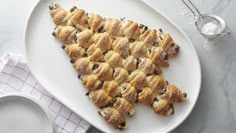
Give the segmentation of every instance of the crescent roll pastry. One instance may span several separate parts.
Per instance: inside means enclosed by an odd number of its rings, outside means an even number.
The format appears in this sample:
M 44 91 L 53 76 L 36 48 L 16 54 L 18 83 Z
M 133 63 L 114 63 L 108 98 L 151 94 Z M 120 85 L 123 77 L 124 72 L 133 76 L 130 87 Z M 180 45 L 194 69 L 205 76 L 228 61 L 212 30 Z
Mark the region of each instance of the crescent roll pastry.
M 50 11 L 49 12 L 53 20 L 56 25 L 67 25 L 68 19 L 69 21 L 70 16 L 69 12 L 68 12 L 64 9 L 57 3 L 55 3 L 50 6 L 49 7 Z
M 161 46 L 164 50 L 165 51 L 167 52 L 170 57 L 173 57 L 177 55 L 179 51 L 179 46 L 174 43 L 172 38 L 169 34 L 161 32 L 160 35 L 161 38 L 160 43 L 160 48 Z
M 140 35 L 140 31 L 139 26 L 136 22 L 129 20 L 124 22 L 123 23 L 121 32 L 122 31 L 123 31 L 123 35 L 128 38 L 131 39 L 138 39 L 139 35 Z
M 88 58 L 93 61 L 100 61 L 104 59 L 103 53 L 101 49 L 96 47 L 95 45 L 91 45 L 87 50 Z
M 153 91 L 155 93 L 156 93 L 160 94 L 160 90 L 164 88 L 165 88 L 166 84 L 165 80 L 160 76 L 156 75 L 151 75 L 153 76 L 149 76 L 147 77 L 148 85 Z
M 140 40 L 142 41 L 149 46 L 153 45 L 156 41 L 157 37 L 157 35 L 156 30 L 147 29 L 147 31 L 146 29 L 144 33 L 140 35 Z
M 122 26 L 119 19 L 113 18 L 108 18 L 105 22 L 105 27 L 104 25 L 105 30 L 109 35 L 114 36 L 122 36 L 122 29 L 121 31 Z
M 106 53 L 104 57 L 104 59 L 112 68 L 113 66 L 113 68 L 122 66 L 122 61 L 123 63 L 122 57 L 117 53 L 113 51 L 110 51 Z
M 123 114 L 122 114 L 114 108 L 112 107 L 105 107 L 107 108 L 99 109 L 98 111 L 99 115 L 103 117 L 106 122 L 111 125 L 116 129 L 124 129 L 128 127 L 125 121 L 125 118 Z
M 137 70 L 134 71 L 130 74 L 129 79 L 131 85 L 137 88 L 141 88 L 147 85 L 147 81 L 145 73 L 141 71 Z
M 128 71 L 120 67 L 118 67 L 114 69 L 113 77 L 115 81 L 119 83 L 119 84 L 125 82 L 127 82 L 128 81 L 129 73 L 127 72 Z
M 100 63 L 98 66 L 98 67 L 94 72 L 97 76 L 99 80 L 103 80 L 101 81 L 107 80 L 111 80 L 112 78 L 113 73 L 113 69 L 108 65 L 110 64 L 104 63 Z
M 92 13 L 90 13 L 88 17 L 89 17 L 88 22 L 89 26 L 91 29 L 91 30 L 95 31 L 95 32 L 99 30 L 99 28 L 101 28 L 104 24 L 103 17 L 100 16 L 100 15 Z
M 147 53 L 147 47 L 143 44 L 145 43 L 138 41 L 136 41 L 130 44 L 130 46 L 131 55 L 132 55 L 136 58 L 142 57 L 146 57 Z
M 111 48 L 112 39 L 111 38 L 108 34 L 109 33 L 103 32 L 105 33 L 99 33 L 95 35 L 94 40 L 95 46 L 103 50 L 103 51 L 106 50 L 110 50 Z
M 81 58 L 77 60 L 76 61 L 73 65 L 73 66 L 78 73 L 82 75 L 87 75 L 92 73 L 93 65 L 93 64 L 88 58 L 82 57 L 84 58 Z
M 86 48 L 87 48 L 92 44 L 94 40 L 93 39 L 93 32 L 90 30 L 85 30 L 76 34 L 76 43 L 78 43 L 81 47 Z
M 183 102 L 186 98 L 187 94 L 186 96 L 186 93 L 181 93 L 183 92 L 174 85 L 172 84 L 169 85 L 167 85 L 165 89 L 164 87 L 164 91 L 162 91 L 163 95 L 162 93 L 161 98 L 166 100 L 170 102 L 171 103 L 179 103 Z
M 146 104 L 144 105 L 150 106 L 152 104 L 154 97 L 154 95 L 152 89 L 148 88 L 150 87 L 146 87 L 142 89 L 141 92 L 138 93 L 138 102 L 141 103 Z
M 123 68 L 130 72 L 135 70 L 136 68 L 137 62 L 136 58 L 133 57 L 135 56 L 129 56 L 125 59 L 124 60 L 122 64 Z
M 136 100 L 137 96 L 137 92 L 135 88 L 128 83 L 123 82 L 125 83 L 123 83 L 118 87 L 122 89 L 121 93 L 121 97 L 122 97 L 131 103 L 134 103 Z
M 110 81 L 104 81 L 103 86 L 103 88 L 108 94 L 109 95 L 112 97 L 116 97 L 116 96 L 120 95 L 121 91 L 121 89 L 117 87 L 120 85 L 115 81 L 113 80 Z
M 152 107 L 155 113 L 165 116 L 168 116 L 174 113 L 174 109 L 173 105 L 168 102 L 168 101 L 161 99 L 158 100 L 153 102 Z
M 82 83 L 86 88 L 88 92 L 87 95 L 98 109 L 98 113 L 102 116 L 105 121 L 116 129 L 124 129 L 128 127 L 125 121 L 125 115 L 132 116 L 135 114 L 135 103 L 141 103 L 151 107 L 156 114 L 164 116 L 168 116 L 174 113 L 174 105 L 185 101 L 187 94 L 183 92 L 173 84 L 169 84 L 161 75 L 163 67 L 169 67 L 169 58 L 177 56 L 180 48 L 168 33 L 163 32 L 162 29 L 156 30 L 134 21 L 123 18 L 120 19 L 111 17 L 107 18 L 101 16 L 95 13 L 88 13 L 83 9 L 72 7 L 70 11 L 63 9 L 57 2 L 49 7 L 49 12 L 53 21 L 56 25 L 53 34 L 63 45 L 62 46 L 69 58 Z
M 57 26 L 53 33 L 54 37 L 55 35 L 56 37 L 57 38 L 62 42 L 65 44 L 69 44 L 73 43 L 76 36 L 76 29 L 74 27 L 70 26 Z
M 129 42 L 128 38 L 124 37 L 120 37 L 116 39 L 112 44 L 112 48 L 115 52 L 119 53 L 122 57 L 127 57 L 129 54 Z
M 84 56 L 85 52 L 85 50 L 77 44 L 69 44 L 71 45 L 66 45 L 65 48 L 65 50 L 72 61 L 74 61 Z
M 109 96 L 105 90 L 101 89 L 97 89 L 99 90 L 90 91 L 88 95 L 92 100 L 95 105 L 99 107 L 104 107 L 111 103 L 112 101 L 112 97 Z
M 157 64 L 157 65 L 166 67 L 169 66 L 168 59 L 168 57 L 165 51 L 160 47 L 151 47 L 150 57 L 153 63 Z
M 128 114 L 126 115 L 130 116 L 134 115 L 135 111 L 135 106 L 127 101 L 127 100 L 123 98 L 117 97 L 115 100 L 115 102 L 113 106 L 116 110 L 117 110 L 122 114 Z
M 142 58 L 141 57 L 140 62 L 138 65 L 138 69 L 139 69 L 144 72 L 144 73 L 148 75 L 151 74 L 155 73 L 159 73 L 158 69 L 156 65 L 152 63 L 152 60 L 148 58 Z
M 80 9 L 74 6 L 70 11 L 71 11 L 70 19 L 71 25 L 75 26 L 78 30 L 79 29 L 83 30 L 87 28 L 88 26 L 88 17 L 85 11 L 86 10 Z
M 102 82 L 99 80 L 98 79 L 96 75 L 84 75 L 82 78 L 83 83 L 86 88 L 90 91 L 92 91 L 102 88 Z

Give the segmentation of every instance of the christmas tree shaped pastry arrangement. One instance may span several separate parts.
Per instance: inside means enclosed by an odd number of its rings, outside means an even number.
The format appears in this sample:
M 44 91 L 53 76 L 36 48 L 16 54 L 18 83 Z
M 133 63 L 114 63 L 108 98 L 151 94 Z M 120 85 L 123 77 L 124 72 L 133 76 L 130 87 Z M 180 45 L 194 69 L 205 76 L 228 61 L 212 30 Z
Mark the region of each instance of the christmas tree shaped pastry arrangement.
M 131 20 L 112 18 L 106 18 L 94 13 L 86 13 L 85 10 L 74 7 L 69 11 L 64 10 L 58 3 L 49 6 L 49 12 L 56 26 L 52 35 L 62 42 L 62 47 L 70 58 L 70 60 L 80 79 L 85 87 L 88 91 L 86 94 L 98 108 L 98 112 L 108 124 L 112 125 L 114 128 L 123 129 L 128 127 L 128 125 L 125 121 L 125 115 L 132 117 L 135 113 L 135 104 L 138 103 L 144 104 L 153 109 L 156 114 L 167 116 L 174 114 L 174 104 L 183 102 L 186 98 L 187 94 L 178 89 L 174 84 L 170 84 L 159 75 L 162 73 L 161 67 L 169 67 L 168 61 L 170 57 L 175 57 L 179 51 L 179 46 L 174 42 L 169 34 L 164 32 L 160 28 L 159 30 L 151 29 L 144 25 L 135 22 Z

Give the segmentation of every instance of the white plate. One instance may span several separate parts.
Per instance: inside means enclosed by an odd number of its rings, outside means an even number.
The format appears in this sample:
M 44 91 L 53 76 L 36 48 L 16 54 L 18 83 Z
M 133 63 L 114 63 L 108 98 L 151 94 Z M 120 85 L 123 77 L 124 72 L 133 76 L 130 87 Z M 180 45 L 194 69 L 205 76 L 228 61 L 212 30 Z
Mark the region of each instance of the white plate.
M 8 94 L 10 95 L 5 95 L 0 97 L 0 131 L 3 133 L 53 133 L 54 129 L 54 126 L 51 115 L 49 113 L 46 108 L 42 106 L 42 105 L 32 98 L 30 96 L 14 94 Z
M 170 67 L 164 70 L 163 76 L 170 82 L 175 84 L 188 94 L 188 98 L 186 102 L 175 106 L 175 115 L 168 117 L 164 117 L 154 114 L 151 108 L 150 108 L 140 104 L 137 105 L 136 115 L 132 118 L 127 119 L 130 128 L 121 132 L 123 133 L 141 133 L 146 132 L 150 133 L 163 132 L 169 132 L 175 128 L 187 118 L 195 104 L 200 90 L 201 78 L 201 73 L 199 61 L 195 50 L 190 40 L 184 33 L 165 17 L 161 14 L 153 10 L 140 1 L 134 0 L 101 0 L 97 1 L 91 0 L 58 0 L 59 3 L 68 10 L 75 5 L 80 8 L 82 8 L 89 12 L 94 12 L 99 13 L 104 16 L 125 17 L 147 25 L 152 28 L 157 28 L 162 27 L 163 30 L 171 34 L 175 41 L 180 45 L 181 49 L 177 58 L 170 60 Z M 86 90 L 77 78 L 77 74 L 72 67 L 66 54 L 61 47 L 61 43 L 51 35 L 55 26 L 48 12 L 48 6 L 55 2 L 54 0 L 41 0 L 33 10 L 29 18 L 25 34 L 25 44 L 27 59 L 32 72 L 39 82 L 43 85 L 55 96 L 71 109 L 96 127 L 105 132 L 120 132 L 107 125 L 101 117 L 97 114 L 97 110 L 89 98 L 85 96 Z

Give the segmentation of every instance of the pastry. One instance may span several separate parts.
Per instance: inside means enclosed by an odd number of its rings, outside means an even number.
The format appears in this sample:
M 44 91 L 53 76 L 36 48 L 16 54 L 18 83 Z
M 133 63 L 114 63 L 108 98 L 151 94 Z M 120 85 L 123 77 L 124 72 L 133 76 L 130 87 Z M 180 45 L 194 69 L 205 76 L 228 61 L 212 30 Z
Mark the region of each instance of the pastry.
M 161 67 L 169 67 L 169 57 L 176 57 L 179 51 L 179 47 L 168 33 L 163 32 L 162 29 L 157 30 L 149 28 L 143 24 L 139 24 L 132 20 L 113 18 L 105 18 L 98 14 L 94 13 L 88 13 L 84 10 L 73 6 L 70 11 L 67 11 L 58 4 L 54 4 L 49 7 L 50 11 L 49 11 L 54 23 L 56 24 L 53 34 L 56 38 L 62 42 L 62 47 L 66 52 L 82 83 L 88 91 L 87 95 L 98 109 L 99 113 L 108 124 L 118 129 L 123 129 L 128 127 L 125 121 L 125 115 L 132 117 L 135 113 L 135 103 L 141 103 L 151 107 L 156 114 L 168 116 L 174 113 L 174 104 L 184 102 L 186 98 L 187 94 L 182 92 L 176 85 L 170 84 L 160 75 L 162 72 Z

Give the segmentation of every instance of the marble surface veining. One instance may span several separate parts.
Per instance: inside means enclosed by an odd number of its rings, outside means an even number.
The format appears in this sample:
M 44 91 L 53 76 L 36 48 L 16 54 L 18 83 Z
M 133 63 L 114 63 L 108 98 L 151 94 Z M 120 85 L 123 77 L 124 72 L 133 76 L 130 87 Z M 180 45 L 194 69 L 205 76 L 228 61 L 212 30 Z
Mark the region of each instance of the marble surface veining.
M 236 11 L 236 0 L 193 0 L 193 1 L 202 13 L 216 14 L 222 17 L 226 22 L 231 31 L 231 35 L 221 38 L 213 40 L 208 40 L 199 34 L 194 25 L 194 21 L 192 15 L 180 0 L 146 0 L 152 4 L 156 8 L 160 10 L 177 24 L 185 31 L 192 41 L 197 51 L 200 61 L 202 69 L 202 80 L 201 91 L 196 105 L 189 117 L 177 128 L 171 132 L 176 133 L 235 133 L 236 131 L 236 76 L 236 37 L 235 33 L 236 29 L 236 19 L 235 15 Z M 23 54 L 23 34 L 27 18 L 33 6 L 38 0 L 24 0 L 24 2 L 15 0 L 6 0 L 0 2 L 0 16 L 1 20 L 0 25 L 0 57 L 7 52 L 11 52 L 15 54 Z M 101 132 L 92 127 L 87 133 Z

